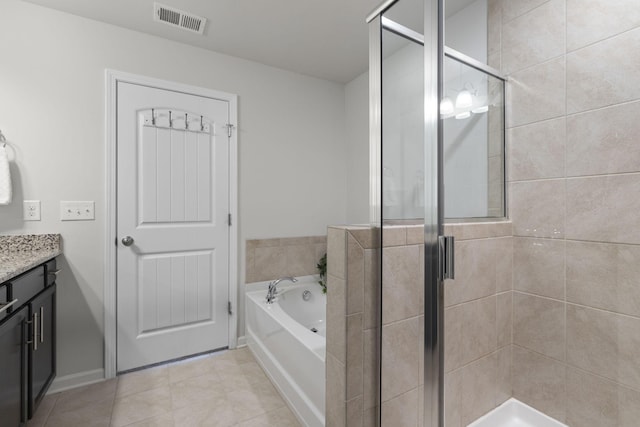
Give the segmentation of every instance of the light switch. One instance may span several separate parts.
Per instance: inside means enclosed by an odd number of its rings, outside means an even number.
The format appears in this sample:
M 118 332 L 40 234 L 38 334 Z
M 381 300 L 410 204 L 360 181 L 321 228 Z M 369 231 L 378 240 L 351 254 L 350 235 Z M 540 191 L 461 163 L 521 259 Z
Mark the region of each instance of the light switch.
M 39 200 L 23 200 L 23 219 L 26 221 L 41 221 L 41 205 Z
M 63 221 L 71 221 L 94 220 L 95 218 L 94 205 L 96 204 L 92 201 L 60 201 L 60 219 Z

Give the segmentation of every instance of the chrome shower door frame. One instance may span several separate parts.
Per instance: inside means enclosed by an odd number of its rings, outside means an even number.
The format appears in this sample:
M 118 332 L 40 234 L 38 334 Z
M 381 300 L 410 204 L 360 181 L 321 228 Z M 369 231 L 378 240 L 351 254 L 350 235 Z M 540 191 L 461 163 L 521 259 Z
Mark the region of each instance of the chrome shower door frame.
M 370 186 L 371 225 L 380 227 L 384 236 L 382 208 L 382 117 L 383 113 L 382 94 L 382 33 L 386 30 L 424 45 L 424 135 L 425 171 L 431 171 L 431 175 L 425 172 L 424 253 L 424 414 L 424 427 L 444 427 L 444 309 L 442 272 L 440 266 L 439 238 L 443 235 L 444 210 L 443 195 L 443 128 L 439 113 L 439 107 L 443 91 L 444 38 L 444 0 L 424 0 L 424 37 L 382 16 L 399 0 L 387 0 L 373 11 L 367 18 L 370 38 L 369 82 L 370 116 Z M 382 304 L 382 286 L 379 287 L 379 303 Z M 382 334 L 381 315 L 378 330 Z M 381 366 L 378 380 L 382 381 Z

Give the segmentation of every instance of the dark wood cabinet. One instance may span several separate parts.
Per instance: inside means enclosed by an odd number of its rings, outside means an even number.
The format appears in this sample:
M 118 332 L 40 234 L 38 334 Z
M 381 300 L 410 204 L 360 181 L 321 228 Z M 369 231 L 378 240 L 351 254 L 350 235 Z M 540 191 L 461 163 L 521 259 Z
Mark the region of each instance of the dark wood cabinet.
M 0 325 L 0 426 L 13 427 L 21 425 L 26 419 L 26 351 L 28 307 L 22 307 L 3 320 Z
M 3 311 L 0 317 L 0 427 L 17 427 L 25 424 L 35 413 L 39 404 L 46 393 L 56 375 L 56 306 L 55 259 L 32 269 L 0 285 L 0 296 L 4 302 L 18 300 L 9 308 Z

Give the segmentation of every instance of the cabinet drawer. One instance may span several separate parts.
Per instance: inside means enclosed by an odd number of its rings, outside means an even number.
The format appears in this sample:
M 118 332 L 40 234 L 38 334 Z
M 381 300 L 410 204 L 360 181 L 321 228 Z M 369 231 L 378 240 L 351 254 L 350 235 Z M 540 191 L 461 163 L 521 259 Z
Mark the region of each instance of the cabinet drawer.
M 44 289 L 45 285 L 44 270 L 44 266 L 40 266 L 10 281 L 11 287 L 11 299 L 18 299 L 17 305 L 22 305 L 35 296 Z

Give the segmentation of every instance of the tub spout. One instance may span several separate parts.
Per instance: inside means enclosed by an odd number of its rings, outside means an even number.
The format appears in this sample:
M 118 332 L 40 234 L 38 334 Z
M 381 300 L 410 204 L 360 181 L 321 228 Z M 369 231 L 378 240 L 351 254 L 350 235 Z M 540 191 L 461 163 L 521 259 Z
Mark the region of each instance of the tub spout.
M 267 304 L 272 304 L 277 294 L 277 286 L 280 282 L 285 281 L 290 281 L 294 283 L 298 281 L 295 277 L 289 276 L 285 277 L 283 277 L 273 281 L 269 283 L 267 297 L 266 295 L 266 300 Z

